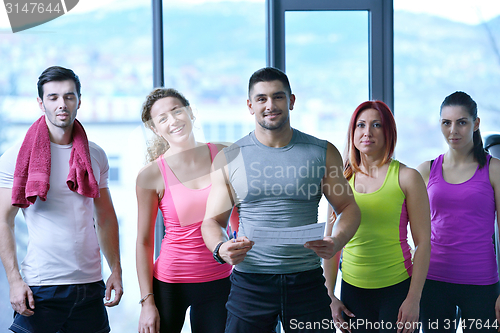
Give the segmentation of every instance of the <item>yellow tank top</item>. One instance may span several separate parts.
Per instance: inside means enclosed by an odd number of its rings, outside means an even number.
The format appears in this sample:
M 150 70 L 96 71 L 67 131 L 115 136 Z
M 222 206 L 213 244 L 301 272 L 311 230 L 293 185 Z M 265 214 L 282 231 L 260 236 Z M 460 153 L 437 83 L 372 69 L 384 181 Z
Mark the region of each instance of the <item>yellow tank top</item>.
M 344 281 L 356 287 L 370 289 L 381 288 L 391 286 L 403 281 L 410 277 L 412 273 L 412 265 L 410 247 L 407 241 L 407 234 L 408 216 L 406 207 L 405 196 L 399 185 L 399 169 L 400 163 L 396 160 L 392 160 L 389 167 L 383 184 L 377 191 L 370 193 L 359 193 L 354 190 L 355 173 L 351 178 L 349 182 L 353 191 L 355 199 L 361 211 L 361 223 L 356 233 L 343 250 L 342 263 L 342 276 Z

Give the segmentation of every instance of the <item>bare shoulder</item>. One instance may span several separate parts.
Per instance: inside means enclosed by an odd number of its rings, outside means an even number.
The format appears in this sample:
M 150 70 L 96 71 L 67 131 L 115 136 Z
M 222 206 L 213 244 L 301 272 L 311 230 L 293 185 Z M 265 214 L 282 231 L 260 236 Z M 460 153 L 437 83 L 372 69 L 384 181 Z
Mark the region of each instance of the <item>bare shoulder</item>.
M 409 167 L 402 163 L 400 163 L 399 175 L 399 179 L 400 185 L 404 191 L 411 190 L 417 186 L 424 184 L 424 180 L 420 172 L 413 168 Z
M 164 187 L 163 176 L 162 178 L 161 172 L 156 161 L 154 161 L 149 163 L 140 170 L 137 177 L 136 181 L 136 185 L 144 189 L 157 190 L 162 190 Z
M 429 160 L 420 164 L 417 168 L 417 169 L 422 175 L 425 174 L 429 174 L 430 172 L 431 165 L 431 161 Z
M 421 179 L 422 178 L 419 172 L 414 168 L 412 168 L 408 166 L 403 163 L 399 162 L 400 164 L 400 176 L 411 179 L 416 177 Z
M 213 161 L 212 166 L 213 170 L 217 170 L 226 167 L 228 162 L 226 156 L 225 152 L 221 150 L 220 149 Z
M 214 145 L 218 148 L 217 149 L 219 152 L 223 149 L 227 147 L 228 147 L 228 145 L 220 143 L 218 143 Z
M 430 174 L 431 162 L 432 161 L 428 160 L 420 164 L 417 168 L 418 172 L 419 172 L 426 183 L 427 183 Z
M 490 181 L 494 188 L 495 187 L 499 187 L 500 190 L 500 160 L 494 157 L 492 157 L 490 161 L 489 170 Z
M 327 141 L 327 163 L 331 163 L 338 164 L 342 165 L 342 158 L 336 146 L 331 143 Z
M 490 170 L 499 170 L 500 168 L 500 159 L 499 159 L 495 157 L 491 157 L 490 164 Z
M 340 154 L 335 146 L 329 142 L 327 142 L 326 163 L 326 170 L 324 180 L 331 180 L 336 179 L 337 181 L 341 179 L 345 179 L 343 176 L 343 165 L 342 158 Z
M 338 150 L 336 146 L 331 143 L 332 142 L 327 141 L 327 151 L 332 151 L 332 150 L 338 153 Z

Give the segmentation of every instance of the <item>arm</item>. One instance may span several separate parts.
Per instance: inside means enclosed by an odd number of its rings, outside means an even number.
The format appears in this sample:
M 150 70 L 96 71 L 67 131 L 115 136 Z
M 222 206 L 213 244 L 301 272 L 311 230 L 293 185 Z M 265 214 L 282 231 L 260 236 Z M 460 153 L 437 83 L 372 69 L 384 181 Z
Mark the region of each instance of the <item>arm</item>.
M 239 226 L 239 215 L 237 207 L 233 207 L 229 218 L 230 230 L 226 229 L 228 233 L 231 232 L 231 233 L 234 231 L 238 232 Z M 216 144 L 216 146 L 219 152 L 223 149 L 231 145 L 233 143 L 226 143 L 224 144 Z M 220 162 L 221 161 L 217 162 L 220 163 Z
M 420 173 L 423 179 L 426 186 L 427 186 L 429 180 L 430 172 L 430 168 L 431 166 L 430 161 L 425 161 L 417 167 L 418 172 Z
M 153 293 L 153 269 L 155 236 L 155 224 L 158 210 L 159 190 L 155 190 L 158 185 L 163 186 L 159 169 L 154 170 L 151 164 L 143 170 L 142 169 L 137 178 L 136 187 L 136 192 L 138 207 L 138 225 L 136 247 L 136 266 L 140 290 L 141 298 Z M 155 304 L 154 295 L 149 295 L 141 305 L 141 312 L 139 322 L 139 333 L 148 332 L 159 333 L 160 325 L 160 318 L 157 308 Z
M 342 312 L 351 317 L 356 317 L 353 313 L 346 308 L 342 301 L 339 300 L 335 295 L 335 288 L 337 280 L 337 276 L 339 268 L 339 264 L 341 255 L 341 251 L 339 251 L 330 259 L 324 259 L 323 263 L 325 279 L 326 279 L 325 285 L 327 286 L 328 293 L 332 300 L 331 307 L 333 319 L 337 326 L 337 328 L 343 332 L 351 332 L 347 322 L 343 319 Z M 329 204 L 328 208 L 327 219 L 328 223 L 327 228 L 327 235 L 331 235 L 336 216 L 332 208 Z
M 226 231 L 227 223 L 233 207 L 232 193 L 228 178 L 227 164 L 223 151 L 216 156 L 213 165 L 213 170 L 211 174 L 211 181 L 212 185 L 206 207 L 206 213 L 201 228 L 202 235 L 205 243 L 208 248 L 212 253 L 219 242 L 225 242 L 219 249 L 219 254 L 225 262 L 235 265 L 243 261 L 247 253 L 251 248 L 253 244 L 245 237 L 238 237 L 236 242 L 228 241 Z
M 105 305 L 111 307 L 119 303 L 123 293 L 122 280 L 122 273 L 119 249 L 119 240 L 118 223 L 117 219 L 108 188 L 100 188 L 100 198 L 94 199 L 95 215 L 95 224 L 100 247 L 107 261 L 111 271 L 111 274 L 106 283 L 106 293 L 105 295 L 106 301 Z M 115 292 L 114 300 L 111 300 L 111 293 L 113 289 Z
M 0 257 L 5 269 L 10 288 L 10 301 L 13 309 L 18 313 L 25 316 L 30 316 L 34 314 L 35 304 L 32 292 L 28 285 L 24 282 L 20 274 L 17 260 L 15 234 L 15 217 L 18 211 L 17 207 L 11 205 L 12 188 L 0 188 Z
M 500 161 L 496 158 L 491 158 L 490 163 L 489 170 L 489 174 L 490 182 L 493 188 L 495 195 L 495 204 L 497 216 L 497 223 L 500 231 L 500 220 L 499 216 L 500 206 Z M 500 295 L 499 295 L 496 302 L 495 307 L 495 312 L 497 321 L 500 322 Z M 498 238 L 497 241 L 500 241 Z
M 305 246 L 315 251 L 318 255 L 324 259 L 329 259 L 333 257 L 335 253 L 341 250 L 354 235 L 359 227 L 361 215 L 358 205 L 356 203 L 349 184 L 343 175 L 342 159 L 338 151 L 332 144 L 328 143 L 325 175 L 323 179 L 323 193 L 338 216 L 333 226 L 331 236 L 326 237 L 322 240 L 307 242 Z
M 429 266 L 431 245 L 430 244 L 430 214 L 429 201 L 425 184 L 420 174 L 415 170 L 401 165 L 400 172 L 400 185 L 405 195 L 411 231 L 415 246 L 415 252 L 413 260 L 413 270 L 410 287 L 406 298 L 399 309 L 398 322 L 404 323 L 412 323 L 412 328 L 416 327 L 419 317 L 419 307 L 422 290 L 425 282 Z M 414 329 L 398 329 L 398 332 L 412 332 Z
M 340 255 L 340 251 L 354 235 L 359 227 L 361 215 L 359 208 L 356 203 L 349 184 L 343 175 L 342 159 L 338 151 L 332 144 L 328 143 L 327 151 L 325 175 L 323 179 L 323 193 L 330 204 L 328 212 L 328 222 L 327 236 L 322 240 L 309 242 L 304 245 L 315 251 L 318 255 L 324 259 L 324 265 L 326 284 L 329 294 L 332 299 L 331 309 L 334 321 L 341 325 L 345 322 L 342 317 L 342 311 L 349 316 L 354 316 L 334 294 Z M 344 332 L 350 330 L 340 328 Z M 333 216 L 335 211 L 336 219 Z

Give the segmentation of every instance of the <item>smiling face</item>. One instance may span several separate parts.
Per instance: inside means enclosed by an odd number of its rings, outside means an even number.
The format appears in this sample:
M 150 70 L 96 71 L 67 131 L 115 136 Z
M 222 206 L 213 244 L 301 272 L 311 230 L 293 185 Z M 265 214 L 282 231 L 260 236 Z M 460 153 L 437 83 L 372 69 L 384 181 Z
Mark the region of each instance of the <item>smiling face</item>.
M 256 121 L 263 130 L 280 130 L 287 124 L 289 124 L 289 110 L 293 110 L 295 99 L 294 95 L 289 96 L 281 81 L 277 80 L 269 81 L 259 82 L 254 85 L 250 93 L 250 99 L 246 101 L 251 114 L 255 115 Z
M 63 81 L 52 81 L 48 82 L 43 85 L 43 100 L 39 97 L 37 98 L 40 109 L 44 112 L 47 125 L 50 132 L 60 129 L 71 129 L 77 114 L 77 110 L 79 109 L 81 102 L 78 96 L 75 84 L 73 80 L 67 80 Z
M 479 129 L 479 118 L 473 119 L 464 107 L 460 106 L 451 105 L 449 106 L 444 106 L 441 111 L 441 130 L 446 141 L 451 148 L 456 149 L 461 149 L 470 150 L 473 146 L 473 135 L 475 130 Z
M 378 110 L 373 109 L 366 109 L 360 113 L 357 119 L 353 137 L 353 141 L 355 148 L 359 150 L 361 154 L 372 155 L 384 154 L 385 148 L 385 138 L 380 115 Z
M 191 109 L 189 106 L 184 106 L 180 100 L 174 97 L 165 97 L 156 101 L 151 108 L 151 116 L 153 123 L 152 129 L 157 135 L 161 136 L 172 146 L 183 142 L 190 138 L 193 138 L 193 117 Z

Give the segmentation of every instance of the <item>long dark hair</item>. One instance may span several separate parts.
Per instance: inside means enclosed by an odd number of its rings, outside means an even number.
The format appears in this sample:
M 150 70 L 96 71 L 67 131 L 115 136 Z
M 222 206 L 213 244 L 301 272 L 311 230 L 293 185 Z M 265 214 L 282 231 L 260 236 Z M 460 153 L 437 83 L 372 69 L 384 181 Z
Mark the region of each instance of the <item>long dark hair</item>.
M 460 106 L 464 108 L 472 118 L 474 122 L 478 117 L 477 112 L 477 104 L 467 93 L 460 91 L 456 91 L 450 95 L 445 98 L 441 105 L 440 114 L 444 106 Z M 479 128 L 473 133 L 473 154 L 475 159 L 478 163 L 480 168 L 484 167 L 486 163 L 487 159 L 487 153 L 484 149 L 483 143 Z

